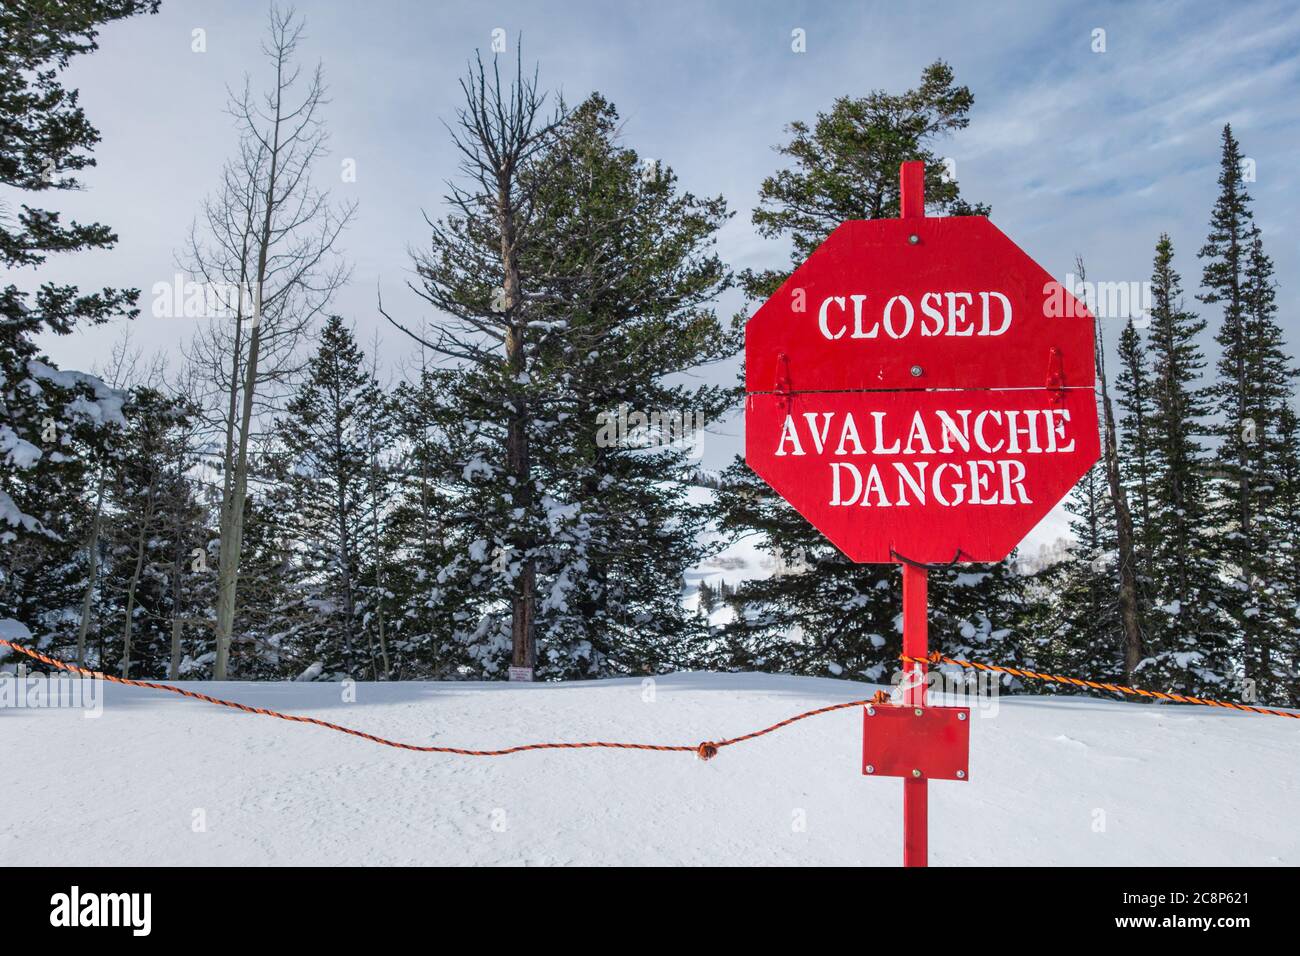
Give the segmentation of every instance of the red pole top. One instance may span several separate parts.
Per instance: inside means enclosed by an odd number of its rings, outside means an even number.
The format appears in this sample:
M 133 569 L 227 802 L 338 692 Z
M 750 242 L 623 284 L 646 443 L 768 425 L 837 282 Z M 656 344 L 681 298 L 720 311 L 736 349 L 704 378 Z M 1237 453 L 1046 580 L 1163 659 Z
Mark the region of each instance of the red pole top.
M 910 161 L 900 164 L 900 219 L 921 218 L 925 217 L 924 180 L 924 163 L 920 161 Z

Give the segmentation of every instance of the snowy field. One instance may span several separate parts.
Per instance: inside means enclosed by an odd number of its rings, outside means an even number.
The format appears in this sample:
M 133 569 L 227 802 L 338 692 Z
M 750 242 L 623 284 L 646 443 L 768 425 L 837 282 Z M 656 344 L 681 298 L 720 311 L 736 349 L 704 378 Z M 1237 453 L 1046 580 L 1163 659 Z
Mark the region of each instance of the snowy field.
M 326 730 L 237 712 L 161 693 L 108 685 L 99 718 L 74 709 L 0 708 L 0 740 L 7 770 L 0 778 L 0 865 L 579 864 L 897 865 L 901 856 L 901 781 L 860 775 L 861 713 L 856 708 L 809 719 L 754 741 L 726 748 L 708 764 L 689 754 L 598 750 L 534 752 L 492 759 L 408 753 Z M 971 781 L 931 783 L 931 865 L 1294 865 L 1300 862 L 1300 722 L 1186 706 L 1144 706 L 1084 698 L 1002 697 L 995 715 L 973 717 Z M 650 694 L 639 679 L 548 685 L 406 683 L 357 685 L 357 702 L 344 704 L 338 684 L 189 684 L 215 696 L 310 715 L 404 741 L 490 748 L 534 741 L 595 739 L 691 744 L 747 732 L 809 708 L 870 695 L 864 684 L 764 675 L 683 674 L 658 677 Z

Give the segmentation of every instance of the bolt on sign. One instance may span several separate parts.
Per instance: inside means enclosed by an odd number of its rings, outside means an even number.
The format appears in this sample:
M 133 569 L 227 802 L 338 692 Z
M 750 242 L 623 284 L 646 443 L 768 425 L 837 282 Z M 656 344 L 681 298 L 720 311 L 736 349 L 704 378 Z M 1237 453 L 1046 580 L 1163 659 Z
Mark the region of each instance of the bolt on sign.
M 908 162 L 900 170 L 900 219 L 843 222 L 746 324 L 746 458 L 748 465 L 853 562 L 903 564 L 903 633 L 905 713 L 882 704 L 864 715 L 863 774 L 904 777 L 904 864 L 925 866 L 927 855 L 927 777 L 968 780 L 968 714 L 957 708 L 925 708 L 927 636 L 927 575 L 931 565 L 1001 561 L 1098 460 L 1099 441 L 1095 393 L 1094 320 L 1089 311 L 985 217 L 925 217 L 923 163 Z

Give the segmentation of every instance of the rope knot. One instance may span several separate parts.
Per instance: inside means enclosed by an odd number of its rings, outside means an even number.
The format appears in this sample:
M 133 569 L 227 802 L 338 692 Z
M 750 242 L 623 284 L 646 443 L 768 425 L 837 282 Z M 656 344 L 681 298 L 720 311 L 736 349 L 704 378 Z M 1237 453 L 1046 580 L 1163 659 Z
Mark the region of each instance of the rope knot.
M 891 702 L 890 694 L 882 690 L 878 690 L 872 697 L 870 702 L 873 704 L 886 704 Z
M 696 750 L 697 757 L 702 760 L 707 761 L 717 755 L 719 749 L 717 744 L 707 741 L 700 744 Z
M 930 653 L 927 658 L 928 662 L 935 664 L 942 663 L 943 658 L 939 651 L 935 650 Z

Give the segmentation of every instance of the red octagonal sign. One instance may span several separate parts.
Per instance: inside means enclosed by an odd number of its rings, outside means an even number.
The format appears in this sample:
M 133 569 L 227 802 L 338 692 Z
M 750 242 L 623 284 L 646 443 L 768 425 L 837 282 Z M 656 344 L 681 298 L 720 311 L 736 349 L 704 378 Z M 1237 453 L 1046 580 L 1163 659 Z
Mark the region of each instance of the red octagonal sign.
M 902 217 L 896 220 L 848 221 L 835 230 L 746 324 L 746 457 L 748 465 L 853 561 L 886 563 L 904 558 L 924 563 L 1002 560 L 1098 459 L 1099 445 L 1094 387 L 1094 321 L 1087 309 L 985 217 L 924 218 L 921 163 L 904 163 Z

